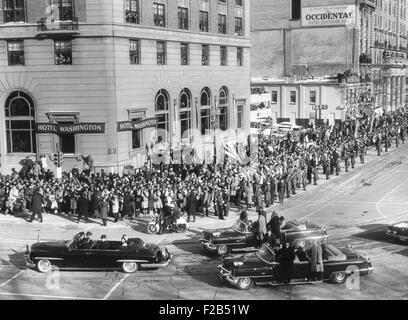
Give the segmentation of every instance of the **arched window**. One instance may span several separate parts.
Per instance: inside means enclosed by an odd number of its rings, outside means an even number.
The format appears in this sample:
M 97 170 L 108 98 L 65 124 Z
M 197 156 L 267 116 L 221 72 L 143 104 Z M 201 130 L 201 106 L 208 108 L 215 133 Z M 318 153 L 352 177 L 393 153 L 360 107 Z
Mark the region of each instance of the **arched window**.
M 224 131 L 228 129 L 228 112 L 229 96 L 228 89 L 224 86 L 220 89 L 219 96 L 219 112 L 220 110 L 219 117 L 219 128 Z
M 36 138 L 34 129 L 35 115 L 35 109 L 33 100 L 29 95 L 22 91 L 16 91 L 11 93 L 7 99 L 5 105 L 5 118 L 6 126 L 7 148 L 7 153 L 36 153 Z
M 179 98 L 180 119 L 181 135 L 181 139 L 186 138 L 190 136 L 191 130 L 191 93 L 189 89 L 185 88 L 181 91 Z
M 205 87 L 201 92 L 200 103 L 201 107 L 200 109 L 201 117 L 200 115 L 201 121 L 201 134 L 204 135 L 208 133 L 211 127 L 211 121 L 210 123 L 211 115 L 211 92 L 209 88 Z
M 156 135 L 159 142 L 167 142 L 168 138 L 169 126 L 169 103 L 170 99 L 169 95 L 167 91 L 162 88 L 156 95 L 155 101 L 155 105 L 156 117 L 158 121 L 156 128 Z

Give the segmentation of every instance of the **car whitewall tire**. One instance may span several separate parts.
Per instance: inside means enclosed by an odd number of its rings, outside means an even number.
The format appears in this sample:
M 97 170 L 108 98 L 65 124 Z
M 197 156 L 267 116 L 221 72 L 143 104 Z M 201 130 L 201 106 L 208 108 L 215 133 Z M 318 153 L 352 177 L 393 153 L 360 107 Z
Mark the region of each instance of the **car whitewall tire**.
M 253 281 L 252 279 L 248 277 L 243 277 L 245 278 L 239 278 L 237 282 L 237 285 L 238 289 L 245 290 L 250 289 L 253 285 Z
M 133 273 L 137 271 L 138 270 L 138 266 L 136 262 L 123 262 L 122 265 L 122 271 L 126 273 Z
M 338 284 L 342 284 L 346 282 L 347 276 L 345 272 L 333 272 L 330 277 L 332 282 Z
M 42 273 L 46 273 L 52 270 L 52 265 L 50 261 L 49 260 L 41 259 L 43 260 L 39 260 L 36 265 L 37 266 L 37 270 Z

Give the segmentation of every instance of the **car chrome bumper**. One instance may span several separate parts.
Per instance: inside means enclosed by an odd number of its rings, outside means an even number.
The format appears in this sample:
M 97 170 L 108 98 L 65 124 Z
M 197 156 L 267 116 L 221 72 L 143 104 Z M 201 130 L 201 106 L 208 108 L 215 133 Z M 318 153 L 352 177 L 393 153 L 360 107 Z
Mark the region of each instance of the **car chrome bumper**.
M 170 263 L 172 259 L 173 256 L 171 255 L 169 259 L 164 263 L 150 264 L 143 264 L 140 266 L 147 268 L 163 268 L 167 267 Z
M 388 231 L 387 230 L 386 235 L 395 239 L 397 239 L 401 241 L 408 241 L 408 237 L 406 236 L 399 235 L 395 233 L 392 232 L 392 231 Z
M 235 285 L 237 284 L 237 279 L 236 279 L 231 275 L 231 271 L 230 271 L 226 269 L 221 265 L 217 266 L 217 267 L 219 270 L 218 276 L 221 280 L 225 280 L 229 282 L 230 284 Z
M 208 250 L 209 251 L 216 251 L 217 249 L 217 247 L 212 244 L 211 241 L 207 240 L 208 239 L 201 238 L 200 241 L 204 249 Z

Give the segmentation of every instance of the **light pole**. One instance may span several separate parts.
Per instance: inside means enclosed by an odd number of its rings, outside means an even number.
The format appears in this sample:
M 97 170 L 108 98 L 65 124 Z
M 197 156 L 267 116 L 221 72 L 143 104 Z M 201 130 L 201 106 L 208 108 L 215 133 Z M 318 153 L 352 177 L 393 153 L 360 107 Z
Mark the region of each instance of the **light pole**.
M 214 108 L 211 115 L 213 126 L 213 138 L 214 156 L 214 168 L 216 168 L 217 160 L 217 156 L 216 137 L 216 130 L 218 126 L 218 119 L 219 111 L 217 103 L 217 96 L 214 96 Z

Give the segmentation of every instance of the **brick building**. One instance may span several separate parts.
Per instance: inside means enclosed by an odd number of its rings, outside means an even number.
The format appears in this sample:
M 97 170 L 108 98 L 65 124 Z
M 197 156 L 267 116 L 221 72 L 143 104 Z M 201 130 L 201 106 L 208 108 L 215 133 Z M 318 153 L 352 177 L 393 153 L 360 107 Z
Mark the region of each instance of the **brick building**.
M 119 171 L 126 165 L 142 166 L 145 160 L 147 146 L 154 146 L 150 153 L 156 153 L 158 141 L 164 154 L 163 161 L 168 161 L 170 147 L 174 152 L 174 157 L 183 148 L 195 149 L 200 159 L 213 157 L 213 138 L 208 131 L 214 127 L 221 129 L 216 141 L 218 148 L 225 139 L 247 141 L 239 135 L 249 128 L 250 66 L 250 0 L 0 0 L 0 109 L 0 171 L 7 172 L 26 156 L 36 160 L 42 154 L 50 155 L 59 149 L 65 153 L 65 168 L 71 168 L 80 154 L 93 156 L 97 169 L 104 168 L 110 171 Z M 203 151 L 202 145 L 210 146 Z
M 269 92 L 277 90 L 265 86 L 265 81 L 282 87 L 278 91 L 286 95 L 282 101 L 288 101 L 291 95 L 297 95 L 303 104 L 308 108 L 312 105 L 302 95 L 301 89 L 292 85 L 303 83 L 308 87 L 311 81 L 317 87 L 311 91 L 324 92 L 328 79 L 336 88 L 338 94 L 333 95 L 333 101 L 326 101 L 329 106 L 327 121 L 335 114 L 335 121 L 344 120 L 344 109 L 358 109 L 362 102 L 370 107 L 381 106 L 389 110 L 405 106 L 406 96 L 407 19 L 406 0 L 276 0 L 272 1 L 260 0 L 251 7 L 252 23 L 251 28 L 252 58 L 251 73 L 253 87 L 261 86 Z M 298 123 L 314 122 L 312 117 L 301 118 L 309 113 L 302 110 L 289 111 L 290 117 L 284 111 L 278 112 L 277 119 L 295 118 Z M 279 110 L 291 110 L 292 104 L 281 106 Z M 334 80 L 339 75 L 337 87 Z

